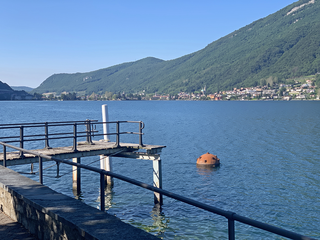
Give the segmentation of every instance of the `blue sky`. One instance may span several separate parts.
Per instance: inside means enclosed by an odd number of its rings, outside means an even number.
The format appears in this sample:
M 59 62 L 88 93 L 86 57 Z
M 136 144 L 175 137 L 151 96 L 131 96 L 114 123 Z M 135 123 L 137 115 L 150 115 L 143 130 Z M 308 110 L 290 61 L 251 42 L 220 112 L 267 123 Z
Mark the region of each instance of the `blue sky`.
M 0 81 L 7 83 L 11 86 L 22 86 L 37 87 L 48 77 L 56 73 L 64 73 L 87 72 L 127 62 L 135 61 L 150 56 L 166 60 L 171 60 L 202 49 L 210 43 L 254 21 L 267 16 L 294 2 L 293 0 L 231 0 L 227 1 L 205 0 L 190 1 L 186 0 L 164 0 L 160 1 L 152 0 L 113 0 L 8 0 L 0 0 Z

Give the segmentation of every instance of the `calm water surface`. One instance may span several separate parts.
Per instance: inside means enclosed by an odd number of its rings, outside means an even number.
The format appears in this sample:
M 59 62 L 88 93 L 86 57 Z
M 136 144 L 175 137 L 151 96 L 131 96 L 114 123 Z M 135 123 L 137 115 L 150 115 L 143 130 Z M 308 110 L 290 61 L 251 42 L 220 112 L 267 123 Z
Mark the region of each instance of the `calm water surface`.
M 163 188 L 167 190 L 225 210 L 233 211 L 241 215 L 305 235 L 320 239 L 320 102 L 293 101 L 289 102 L 211 102 L 153 101 L 68 102 L 0 102 L 0 123 L 57 121 L 95 119 L 101 121 L 101 104 L 109 104 L 109 120 L 142 120 L 145 124 L 143 143 L 167 146 L 161 154 L 163 172 Z M 165 197 L 162 212 L 153 208 L 153 193 L 121 181 L 115 179 L 115 188 L 107 196 L 108 213 L 115 215 L 124 221 L 150 232 L 164 239 L 227 239 L 227 219 Z M 152 163 L 148 161 L 113 158 L 113 171 L 152 185 Z M 73 197 L 72 189 L 71 166 L 61 166 L 61 178 L 56 178 L 56 167 L 50 167 L 53 163 L 46 163 L 47 168 L 44 174 L 44 184 L 57 191 Z M 82 175 L 82 200 L 93 207 L 99 207 L 99 177 L 83 170 Z M 284 239 L 275 235 L 249 227 L 240 223 L 236 223 L 236 239 Z M 221 159 L 221 167 L 210 170 L 197 169 L 196 158 L 207 152 L 213 153 Z M 99 167 L 99 157 L 82 158 L 83 163 Z M 30 172 L 30 166 L 11 167 L 20 172 Z M 38 181 L 38 176 L 26 175 L 32 178 Z

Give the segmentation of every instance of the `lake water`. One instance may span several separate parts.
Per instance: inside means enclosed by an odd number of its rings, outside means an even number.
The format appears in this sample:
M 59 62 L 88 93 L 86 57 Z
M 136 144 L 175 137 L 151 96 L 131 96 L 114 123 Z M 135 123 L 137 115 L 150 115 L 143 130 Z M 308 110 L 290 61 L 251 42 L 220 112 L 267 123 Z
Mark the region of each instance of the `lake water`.
M 161 154 L 163 173 L 163 189 L 170 191 L 222 209 L 232 211 L 238 214 L 292 231 L 317 238 L 320 236 L 320 102 L 312 101 L 268 102 L 154 101 L 96 101 L 32 102 L 0 102 L 0 123 L 38 122 L 95 119 L 102 121 L 101 112 L 101 104 L 108 104 L 110 121 L 117 120 L 126 120 L 143 121 L 145 125 L 143 140 L 144 144 L 166 145 Z M 108 213 L 113 214 L 126 222 L 150 232 L 164 239 L 227 239 L 227 219 L 165 197 L 162 213 L 153 208 L 153 193 L 116 179 L 113 192 L 107 195 Z M 114 172 L 152 185 L 152 163 L 148 161 L 128 159 L 112 158 Z M 72 196 L 71 166 L 61 166 L 61 178 L 54 178 L 57 169 L 53 167 L 44 170 L 44 184 L 59 192 Z M 99 207 L 99 176 L 82 170 L 82 200 L 94 207 Z M 236 239 L 284 239 L 267 232 L 236 223 Z M 195 160 L 207 151 L 220 157 L 221 167 L 210 170 L 197 169 Z M 99 157 L 83 158 L 81 163 L 88 163 L 99 168 Z M 30 172 L 30 166 L 11 167 L 17 171 Z M 26 175 L 37 181 L 39 176 Z M 44 165 L 50 167 L 52 163 Z

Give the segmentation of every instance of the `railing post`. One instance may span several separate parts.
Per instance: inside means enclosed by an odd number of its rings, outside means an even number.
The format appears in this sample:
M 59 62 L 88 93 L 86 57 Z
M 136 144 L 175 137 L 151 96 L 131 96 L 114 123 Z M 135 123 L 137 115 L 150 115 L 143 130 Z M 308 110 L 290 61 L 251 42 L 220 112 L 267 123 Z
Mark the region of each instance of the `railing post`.
M 56 178 L 57 178 L 61 177 L 59 176 L 59 172 L 60 168 L 59 169 L 60 165 L 60 162 L 56 161 L 57 169 L 57 174 Z
M 77 123 L 74 123 L 73 125 L 73 129 L 74 133 L 72 134 L 74 134 L 73 139 L 73 150 L 72 148 L 73 152 L 77 152 Z
M 143 133 L 142 135 L 142 130 L 144 127 L 143 128 L 143 123 L 141 120 L 139 123 L 139 144 L 142 148 L 143 145 L 142 138 Z
M 91 126 L 90 122 L 91 122 L 88 118 L 86 121 L 86 140 L 87 144 L 92 144 L 91 133 Z
M 7 146 L 3 145 L 3 166 L 6 167 L 7 166 L 6 161 L 6 147 Z
M 21 124 L 20 129 L 20 148 L 24 148 L 24 130 L 23 132 L 24 128 Z M 24 157 L 23 152 L 24 151 L 20 151 L 19 155 L 20 153 L 20 158 L 23 158 Z
M 116 130 L 117 132 L 116 135 L 117 133 L 116 138 L 116 147 L 120 147 L 120 130 L 119 121 L 117 121 L 116 124 Z
M 50 149 L 49 143 L 49 139 L 48 134 L 49 136 L 48 131 L 48 122 L 45 122 L 45 147 L 46 149 Z
M 232 218 L 228 218 L 228 232 L 229 238 L 227 239 L 231 240 L 235 240 L 235 225 L 233 217 Z
M 42 161 L 42 157 L 39 156 L 39 181 L 42 185 L 43 183 L 43 168 Z
M 100 175 L 100 209 L 101 211 L 105 211 L 105 182 L 104 173 L 101 172 Z

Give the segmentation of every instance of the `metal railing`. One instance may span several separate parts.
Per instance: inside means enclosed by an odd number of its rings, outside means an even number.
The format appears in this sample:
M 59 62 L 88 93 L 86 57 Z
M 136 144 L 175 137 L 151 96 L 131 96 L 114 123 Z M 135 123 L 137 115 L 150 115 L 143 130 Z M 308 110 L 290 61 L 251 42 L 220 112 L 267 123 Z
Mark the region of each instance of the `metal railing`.
M 229 240 L 235 240 L 235 221 L 237 221 L 259 229 L 260 229 L 285 237 L 292 239 L 309 240 L 315 240 L 315 239 L 305 236 L 286 230 L 242 216 L 235 213 L 214 207 L 179 195 L 156 187 L 118 174 L 112 172 L 86 165 L 65 160 L 60 159 L 17 147 L 10 145 L 6 143 L 0 142 L 1 145 L 3 145 L 4 161 L 5 166 L 6 151 L 7 147 L 38 156 L 39 160 L 39 181 L 42 185 L 43 183 L 42 157 L 43 158 L 54 161 L 58 164 L 63 163 L 92 171 L 100 174 L 100 207 L 101 211 L 105 211 L 105 175 L 113 177 L 132 184 L 161 194 L 166 196 L 188 204 L 210 212 L 227 218 L 228 222 L 228 234 Z
M 92 144 L 92 138 L 99 136 L 105 136 L 116 135 L 116 142 L 115 144 L 118 148 L 120 145 L 120 135 L 127 134 L 135 134 L 139 135 L 139 145 L 143 147 L 142 138 L 142 130 L 144 127 L 144 123 L 141 121 L 118 121 L 102 122 L 98 122 L 98 120 L 87 120 L 83 121 L 74 121 L 54 122 L 32 123 L 10 124 L 0 124 L 0 130 L 11 129 L 9 130 L 17 129 L 19 132 L 14 136 L 0 136 L 0 141 L 7 143 L 19 143 L 19 148 L 24 149 L 25 142 L 40 141 L 44 141 L 45 148 L 51 148 L 49 142 L 50 140 L 59 139 L 73 139 L 73 151 L 76 152 L 77 150 L 78 138 L 86 138 L 86 143 Z M 139 132 L 132 132 L 124 131 L 120 132 L 120 125 L 125 123 L 135 123 L 139 124 Z M 99 133 L 96 129 L 96 125 L 100 125 L 110 124 L 109 125 L 114 124 L 116 131 L 108 133 Z M 60 127 L 64 127 L 68 126 L 74 129 L 67 132 L 61 132 L 49 133 L 49 128 Z M 29 128 L 43 128 L 43 134 L 25 134 L 25 130 Z M 86 130 L 79 131 L 79 126 L 84 126 Z M 20 156 L 23 157 L 21 150 L 20 152 Z

